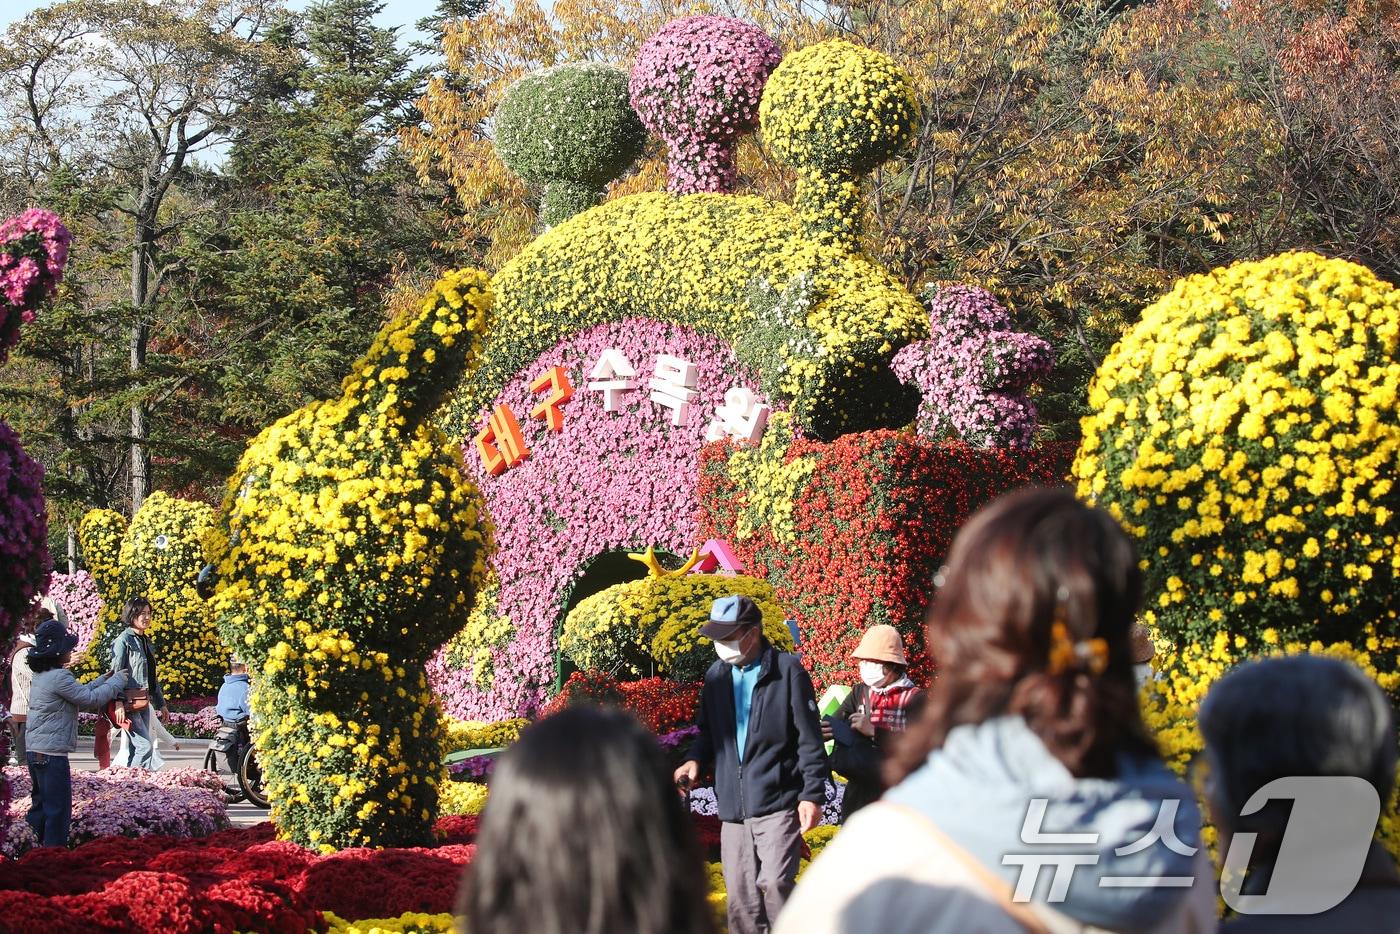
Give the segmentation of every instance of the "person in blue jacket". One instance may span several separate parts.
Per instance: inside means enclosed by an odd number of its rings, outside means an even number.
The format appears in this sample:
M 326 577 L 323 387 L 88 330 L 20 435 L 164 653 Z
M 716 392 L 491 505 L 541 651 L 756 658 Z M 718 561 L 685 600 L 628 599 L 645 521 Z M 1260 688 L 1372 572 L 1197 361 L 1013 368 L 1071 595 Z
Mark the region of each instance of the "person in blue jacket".
M 812 681 L 795 655 L 778 651 L 763 635 L 761 609 L 747 596 L 733 595 L 717 599 L 700 634 L 714 641 L 719 658 L 706 673 L 698 712 L 699 735 L 673 779 L 684 792 L 697 781 L 701 771 L 713 767 L 718 814 L 721 824 L 721 861 L 727 896 L 730 934 L 762 934 L 770 929 L 795 884 L 804 833 L 819 823 L 829 773 Z
M 216 713 L 227 725 L 239 727 L 238 740 L 225 751 L 230 772 L 236 775 L 243 752 L 251 742 L 246 723 L 250 715 L 249 699 L 250 679 L 246 664 L 236 657 L 231 659 L 230 674 L 225 675 L 224 683 L 219 689 L 216 705 Z

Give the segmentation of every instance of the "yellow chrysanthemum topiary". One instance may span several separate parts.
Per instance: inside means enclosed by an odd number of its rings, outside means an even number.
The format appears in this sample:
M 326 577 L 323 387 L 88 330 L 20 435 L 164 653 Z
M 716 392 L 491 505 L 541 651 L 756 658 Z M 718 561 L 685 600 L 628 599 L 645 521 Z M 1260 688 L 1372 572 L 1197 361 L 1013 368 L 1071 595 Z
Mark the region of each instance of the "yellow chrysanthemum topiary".
M 1400 490 L 1394 485 L 1400 449 L 1400 291 L 1359 265 L 1310 253 L 1290 253 L 1186 278 L 1144 312 L 1141 320 L 1109 354 L 1090 387 L 1091 414 L 1083 422 L 1083 442 L 1073 469 L 1081 495 L 1106 507 L 1138 538 L 1148 580 L 1150 621 L 1172 640 L 1211 638 L 1215 631 L 1256 633 L 1269 626 L 1286 639 L 1350 639 L 1369 621 L 1392 627 L 1400 602 Z
M 650 675 L 654 666 L 667 676 L 680 681 L 700 680 L 715 658 L 712 643 L 699 634 L 715 599 L 732 594 L 750 596 L 763 612 L 765 637 L 781 650 L 792 651 L 792 638 L 771 586 L 765 581 L 741 575 L 703 574 L 660 575 L 619 584 L 584 599 L 567 614 L 559 640 L 559 649 L 582 670 L 604 671 L 621 677 Z
M 215 516 L 209 505 L 177 499 L 159 491 L 146 498 L 128 527 L 124 516 L 109 510 L 90 510 L 79 523 L 78 535 L 83 557 L 103 600 L 97 631 L 88 650 L 75 668 L 82 678 L 107 670 L 111 661 L 111 643 L 121 630 L 120 612 L 128 597 L 144 596 L 152 603 L 152 623 L 149 631 L 157 661 L 157 671 L 166 699 L 208 696 L 216 691 L 227 668 L 229 653 L 214 622 L 194 589 L 196 578 L 204 563 L 202 542 Z
M 492 328 L 480 364 L 445 411 L 443 426 L 453 436 L 467 437 L 502 386 L 562 338 L 590 326 L 641 317 L 683 325 L 724 338 L 742 356 L 777 361 L 758 374 L 768 398 L 789 400 L 794 420 L 811 434 L 829 438 L 849 431 L 909 424 L 918 405 L 917 394 L 899 384 L 888 365 L 896 350 L 928 335 L 927 313 L 889 272 L 863 255 L 811 238 L 791 208 L 750 196 L 649 193 L 613 200 L 569 219 L 538 238 L 504 266 L 493 282 L 497 297 L 494 318 L 505 325 Z M 750 304 L 751 283 L 763 283 L 780 293 L 801 276 L 811 301 L 793 320 L 769 315 Z M 643 379 L 650 378 L 655 359 L 631 360 Z M 762 341 L 763 353 L 750 353 Z
M 275 822 L 282 836 L 323 851 L 352 846 L 416 845 L 428 842 L 443 773 L 438 709 L 427 683 L 424 665 L 432 653 L 463 626 L 485 575 L 486 530 L 478 492 L 460 470 L 460 449 L 431 422 L 432 415 L 476 352 L 490 302 L 486 274 L 468 270 L 446 274 L 419 308 L 388 323 L 342 383 L 341 396 L 312 404 L 282 419 L 251 442 L 230 482 L 217 532 L 208 543 L 218 582 L 210 607 L 228 641 L 249 655 L 259 685 L 252 702 L 263 726 L 254 735 Z
M 1158 676 L 1144 686 L 1141 699 L 1144 719 L 1156 738 L 1160 749 L 1168 764 L 1184 776 L 1192 760 L 1204 749 L 1196 717 L 1200 706 L 1214 683 L 1235 666 L 1249 658 L 1304 654 L 1318 654 L 1339 658 L 1357 665 L 1393 698 L 1400 694 L 1400 636 L 1379 634 L 1368 625 L 1354 642 L 1284 641 L 1274 628 L 1266 628 L 1257 636 L 1249 637 L 1218 632 L 1207 640 L 1189 643 L 1180 649 L 1162 652 L 1153 660 Z M 1394 798 L 1382 813 L 1378 836 L 1392 853 L 1400 857 L 1400 811 Z M 1215 828 L 1206 827 L 1206 840 L 1215 846 Z
M 862 177 L 896 154 L 912 138 L 918 116 L 912 81 L 887 55 L 843 40 L 833 39 L 787 54 L 766 83 L 760 106 L 760 120 L 766 147 L 799 175 L 795 206 L 810 234 L 853 249 L 858 246 L 861 212 L 860 184 Z

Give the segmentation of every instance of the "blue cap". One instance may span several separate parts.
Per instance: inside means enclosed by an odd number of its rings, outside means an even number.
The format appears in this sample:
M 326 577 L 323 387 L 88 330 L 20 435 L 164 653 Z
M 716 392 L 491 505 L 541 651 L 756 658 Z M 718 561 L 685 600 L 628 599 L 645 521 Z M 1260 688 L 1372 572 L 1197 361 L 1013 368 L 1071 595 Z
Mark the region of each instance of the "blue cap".
M 723 641 L 738 635 L 745 626 L 762 625 L 762 612 L 750 597 L 739 595 L 729 595 L 715 599 L 711 610 L 709 620 L 700 630 L 701 635 L 711 639 Z

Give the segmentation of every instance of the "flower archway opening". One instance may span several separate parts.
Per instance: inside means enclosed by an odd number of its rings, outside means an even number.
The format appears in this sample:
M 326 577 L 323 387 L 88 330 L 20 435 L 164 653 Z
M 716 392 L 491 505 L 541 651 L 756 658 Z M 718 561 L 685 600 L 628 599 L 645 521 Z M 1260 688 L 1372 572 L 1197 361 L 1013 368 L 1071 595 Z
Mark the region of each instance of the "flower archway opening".
M 569 613 L 583 600 L 616 585 L 644 578 L 649 574 L 647 565 L 631 557 L 632 552 L 625 550 L 611 550 L 600 553 L 585 563 L 581 575 L 570 591 L 555 622 L 553 643 L 554 651 L 555 692 L 561 690 L 571 674 L 578 670 L 576 665 L 559 647 L 563 627 Z M 678 567 L 683 564 L 684 559 L 668 551 L 659 549 L 654 552 L 665 567 Z M 638 658 L 637 663 L 653 677 L 656 673 L 654 660 Z

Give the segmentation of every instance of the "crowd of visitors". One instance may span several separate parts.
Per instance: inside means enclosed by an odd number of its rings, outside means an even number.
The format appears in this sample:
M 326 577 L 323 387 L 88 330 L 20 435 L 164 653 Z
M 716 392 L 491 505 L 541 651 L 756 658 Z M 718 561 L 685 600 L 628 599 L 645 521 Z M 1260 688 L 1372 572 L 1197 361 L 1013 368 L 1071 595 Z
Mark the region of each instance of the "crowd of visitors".
M 1246 664 L 1217 683 L 1199 713 L 1206 750 L 1196 767 L 1224 857 L 1238 834 L 1250 844 L 1242 880 L 1217 879 L 1205 845 L 1195 791 L 1165 766 L 1141 717 L 1136 693 L 1153 649 L 1138 625 L 1142 576 L 1135 547 L 1113 519 L 1058 489 L 1034 489 L 1010 494 L 985 508 L 961 529 L 927 616 L 927 645 L 939 672 L 927 694 L 908 680 L 899 633 L 872 626 L 853 654 L 862 678 L 832 717 L 819 719 L 810 680 L 796 656 L 778 651 L 763 638 L 761 611 L 744 596 L 718 599 L 701 634 L 714 641 L 718 661 L 706 673 L 698 714 L 699 737 L 672 779 L 682 794 L 712 773 L 721 828 L 721 852 L 730 931 L 819 932 L 1202 932 L 1219 930 L 1217 895 L 1237 891 L 1228 932 L 1400 931 L 1400 878 L 1386 849 L 1371 841 L 1380 804 L 1389 801 L 1395 784 L 1396 741 L 1390 703 L 1376 684 L 1350 663 L 1319 657 L 1277 658 Z M 532 726 L 502 758 L 482 820 L 477 856 L 462 885 L 464 931 L 661 932 L 709 930 L 700 872 L 680 795 L 666 795 L 656 746 L 625 713 L 573 708 Z M 1362 840 L 1288 842 L 1300 802 L 1250 800 L 1275 778 L 1319 777 L 1363 785 L 1373 808 Z M 832 768 L 848 779 L 842 829 L 794 886 L 804 831 L 816 821 L 822 786 Z M 1244 899 L 1269 889 L 1277 874 L 1296 890 L 1281 914 L 1252 914 Z
M 574 706 L 530 726 L 499 761 L 458 906 L 467 932 L 709 934 L 714 928 L 703 864 L 683 800 L 707 775 L 713 779 L 731 934 L 999 932 L 1202 932 L 1218 930 L 1218 895 L 1234 910 L 1226 932 L 1400 931 L 1400 875 L 1386 849 L 1372 840 L 1379 814 L 1394 792 L 1397 746 L 1392 706 L 1381 688 L 1351 663 L 1313 655 L 1246 662 L 1216 683 L 1198 712 L 1204 751 L 1193 766 L 1194 788 L 1165 766 L 1139 712 L 1137 693 L 1153 648 L 1139 625 L 1142 575 L 1134 545 L 1113 518 L 1059 489 L 1028 489 L 1004 496 L 975 515 L 957 535 L 926 617 L 927 648 L 939 671 L 929 692 L 910 680 L 905 642 L 892 626 L 871 626 L 851 655 L 861 678 L 831 716 L 820 717 L 811 680 L 797 655 L 781 651 L 765 639 L 761 609 L 745 595 L 716 599 L 700 634 L 716 647 L 697 705 L 697 736 L 679 768 L 671 770 L 653 736 L 625 711 Z M 65 846 L 71 817 L 69 757 L 76 749 L 78 709 L 100 708 L 122 735 L 118 763 L 156 769 L 165 705 L 149 635 L 151 604 L 137 596 L 125 604 L 107 672 L 84 685 L 68 669 L 77 640 L 48 601 L 31 613 L 9 658 L 13 751 L 33 779 L 29 821 L 44 846 Z M 796 882 L 833 771 L 847 780 L 839 833 Z M 226 723 L 247 723 L 248 668 L 235 657 L 217 702 Z M 1218 880 L 1203 837 L 1197 790 L 1209 810 L 1226 870 Z

